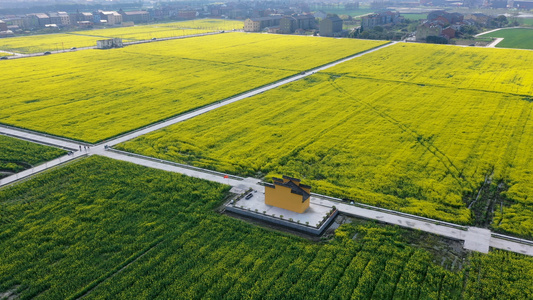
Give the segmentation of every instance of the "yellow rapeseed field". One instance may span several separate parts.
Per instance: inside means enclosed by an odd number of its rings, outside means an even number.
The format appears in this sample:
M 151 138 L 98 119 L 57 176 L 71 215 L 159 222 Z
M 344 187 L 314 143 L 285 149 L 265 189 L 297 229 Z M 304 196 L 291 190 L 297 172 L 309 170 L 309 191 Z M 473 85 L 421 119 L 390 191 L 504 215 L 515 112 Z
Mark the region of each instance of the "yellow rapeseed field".
M 461 47 L 446 45 L 418 44 L 400 43 L 368 55 L 363 58 L 351 61 L 328 70 L 330 72 L 344 73 L 351 76 L 391 81 L 409 82 L 430 85 L 443 86 L 475 90 L 483 90 L 533 96 L 533 74 L 532 70 L 533 60 L 533 52 L 528 50 L 499 49 L 470 47 Z
M 125 40 L 145 40 L 155 38 L 162 38 L 196 34 L 226 30 L 242 29 L 243 25 L 242 21 L 214 19 L 200 19 L 198 20 L 146 25 L 138 25 L 131 27 L 123 27 L 111 28 L 92 30 L 88 30 L 73 32 L 70 34 L 83 35 L 87 35 L 99 37 L 115 37 L 122 38 Z
M 363 41 L 260 34 L 225 33 L 217 35 L 145 44 L 110 50 L 89 50 L 2 62 L 1 81 L 10 83 L 0 90 L 0 122 L 86 141 L 95 142 L 228 97 L 269 83 L 310 68 L 383 44 L 379 41 Z
M 485 180 L 491 180 L 494 186 L 510 187 L 504 194 L 508 199 L 496 202 L 492 227 L 528 236 L 533 236 L 533 211 L 530 206 L 533 192 L 533 124 L 530 120 L 533 104 L 522 95 L 487 89 L 456 87 L 444 78 L 434 85 L 430 74 L 425 85 L 416 80 L 393 80 L 395 73 L 382 72 L 377 58 L 375 68 L 363 68 L 367 56 L 377 57 L 386 50 L 394 61 L 406 55 L 399 46 L 381 50 L 337 67 L 338 72 L 316 74 L 301 81 L 231 105 L 121 145 L 121 149 L 247 176 L 270 176 L 285 174 L 301 178 L 319 192 L 443 220 L 462 223 L 472 222 L 472 215 L 464 200 L 467 195 L 473 199 Z M 424 63 L 429 65 L 450 54 L 439 52 L 446 47 L 420 45 L 423 53 L 433 51 L 435 58 Z M 427 69 L 423 62 L 413 58 L 402 63 L 404 70 Z M 509 51 L 506 62 L 519 63 L 517 57 L 528 58 L 522 51 Z M 500 89 L 520 90 L 519 82 L 500 85 Z M 503 76 L 514 71 L 512 67 L 500 70 Z M 530 77 L 533 71 L 524 71 L 521 76 Z M 495 63 L 487 52 L 488 63 Z
M 0 40 L 0 50 L 2 50 L 26 54 L 31 53 L 36 53 L 48 51 L 66 50 L 75 47 L 79 48 L 83 47 L 96 46 L 96 41 L 103 38 L 91 36 L 84 36 L 69 34 L 48 34 L 46 35 L 39 35 L 18 37 L 4 38 Z
M 225 20 L 215 19 L 200 19 L 200 20 L 144 25 L 139 25 L 131 27 L 123 27 L 87 30 L 66 33 L 38 35 L 8 38 L 0 39 L 0 50 L 4 50 L 21 53 L 36 53 L 48 51 L 66 50 L 75 47 L 79 48 L 84 47 L 96 46 L 96 41 L 100 39 L 111 38 L 123 38 L 124 42 L 150 39 L 155 38 L 163 38 L 197 34 L 209 32 L 225 30 L 242 29 L 243 25 L 242 21 Z
M 97 40 L 109 38 L 122 38 L 124 42 L 147 40 L 154 38 L 162 38 L 182 36 L 199 34 L 208 32 L 212 32 L 212 30 L 188 29 L 173 29 L 166 27 L 161 27 L 157 28 L 155 27 L 137 26 L 135 27 L 125 27 L 106 29 L 74 32 L 70 35 L 87 36 L 93 36 Z M 95 41 L 93 45 L 97 45 Z

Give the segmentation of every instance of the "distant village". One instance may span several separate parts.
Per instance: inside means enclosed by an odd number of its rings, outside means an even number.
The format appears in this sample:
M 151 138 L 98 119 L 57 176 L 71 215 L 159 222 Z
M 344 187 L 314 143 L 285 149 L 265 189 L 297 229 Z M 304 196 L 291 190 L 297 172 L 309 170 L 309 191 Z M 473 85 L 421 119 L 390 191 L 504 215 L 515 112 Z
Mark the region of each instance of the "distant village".
M 311 9 L 310 2 L 274 2 L 270 1 L 218 3 L 193 5 L 189 2 L 177 2 L 157 3 L 151 8 L 134 10 L 130 9 L 83 11 L 78 10 L 71 12 L 63 11 L 0 15 L 0 37 L 7 37 L 23 34 L 29 34 L 76 30 L 87 28 L 100 28 L 118 26 L 130 26 L 155 22 L 189 20 L 200 18 L 218 18 L 244 21 L 244 27 L 235 29 L 247 32 L 264 32 L 284 34 L 318 35 L 332 37 L 352 37 L 374 39 L 406 40 L 419 42 L 446 43 L 453 39 L 474 34 L 477 28 L 492 28 L 505 26 L 509 23 L 505 18 L 490 16 L 478 13 L 467 14 L 451 13 L 441 10 L 429 12 L 426 19 L 418 21 L 415 28 L 405 29 L 414 21 L 406 20 L 398 11 L 386 8 L 393 2 L 374 0 L 369 4 L 375 11 L 359 17 L 356 21 L 349 16 L 339 17 L 339 15 L 326 13 L 328 7 L 339 7 L 340 4 L 322 3 L 312 4 L 315 9 Z M 478 3 L 472 0 L 472 4 L 498 7 L 518 5 L 526 8 L 529 4 L 511 0 Z M 403 6 L 425 5 L 430 7 L 435 4 L 444 5 L 438 0 L 422 0 L 416 3 L 401 2 Z M 358 9 L 361 2 L 345 2 L 341 5 L 346 9 Z M 395 34 L 384 35 L 382 31 L 396 30 Z M 316 10 L 316 7 L 324 7 L 324 10 Z

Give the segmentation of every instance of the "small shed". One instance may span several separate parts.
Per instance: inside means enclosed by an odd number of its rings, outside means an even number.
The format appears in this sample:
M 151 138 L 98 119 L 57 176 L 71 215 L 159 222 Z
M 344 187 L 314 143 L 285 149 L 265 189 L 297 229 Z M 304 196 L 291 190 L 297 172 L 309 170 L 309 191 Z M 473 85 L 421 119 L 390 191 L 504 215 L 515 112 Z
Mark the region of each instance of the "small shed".
M 121 38 L 111 38 L 113 39 L 99 40 L 97 42 L 97 49 L 104 49 L 119 48 L 123 47 L 123 43 Z

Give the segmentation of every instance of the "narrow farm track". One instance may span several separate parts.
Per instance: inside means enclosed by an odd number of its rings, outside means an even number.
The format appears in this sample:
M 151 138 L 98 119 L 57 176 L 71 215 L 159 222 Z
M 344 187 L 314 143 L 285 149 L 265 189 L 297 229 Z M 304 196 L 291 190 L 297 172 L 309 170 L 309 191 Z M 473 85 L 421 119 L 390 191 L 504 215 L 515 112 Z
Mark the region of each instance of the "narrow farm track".
M 283 80 L 250 91 L 234 97 L 228 98 L 207 106 L 134 131 L 100 143 L 95 145 L 89 145 L 66 139 L 21 129 L 0 125 L 0 134 L 69 150 L 75 150 L 72 154 L 57 159 L 0 180 L 0 187 L 28 178 L 38 173 L 80 157 L 90 155 L 99 155 L 118 160 L 127 161 L 136 164 L 177 173 L 229 185 L 243 189 L 251 188 L 264 194 L 264 184 L 255 178 L 244 178 L 233 176 L 226 178 L 226 174 L 180 164 L 135 154 L 127 153 L 111 149 L 111 147 L 149 133 L 192 118 L 224 106 L 265 92 L 304 78 L 311 75 L 350 60 L 379 50 L 397 43 L 393 42 L 388 44 L 315 68 Z M 465 242 L 465 248 L 486 253 L 492 247 L 533 256 L 533 241 L 524 240 L 493 233 L 486 229 L 467 227 L 399 212 L 361 204 L 349 205 L 344 203 L 339 199 L 313 193 L 312 203 L 329 207 L 336 206 L 340 212 L 353 216 L 376 220 L 382 222 L 420 230 Z
M 495 48 L 497 44 L 499 44 L 502 40 L 503 42 L 503 38 L 496 38 L 496 39 L 485 47 L 490 48 Z
M 81 299 L 86 297 L 95 289 L 102 283 L 112 278 L 132 264 L 139 260 L 163 242 L 162 238 L 155 242 L 146 249 L 144 249 L 139 253 L 137 253 L 128 259 L 126 261 L 122 267 L 112 270 L 106 274 L 101 278 L 98 279 L 93 283 L 89 285 L 86 291 L 84 290 L 81 295 L 76 295 L 70 299 Z

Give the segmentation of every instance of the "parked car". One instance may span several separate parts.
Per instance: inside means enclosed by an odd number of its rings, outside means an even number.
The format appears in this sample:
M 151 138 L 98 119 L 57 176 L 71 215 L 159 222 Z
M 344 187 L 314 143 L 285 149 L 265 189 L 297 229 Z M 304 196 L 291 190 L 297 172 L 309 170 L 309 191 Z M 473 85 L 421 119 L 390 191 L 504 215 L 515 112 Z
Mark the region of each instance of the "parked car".
M 254 194 L 250 193 L 249 194 L 245 196 L 246 201 L 247 200 L 253 197 L 253 195 Z

